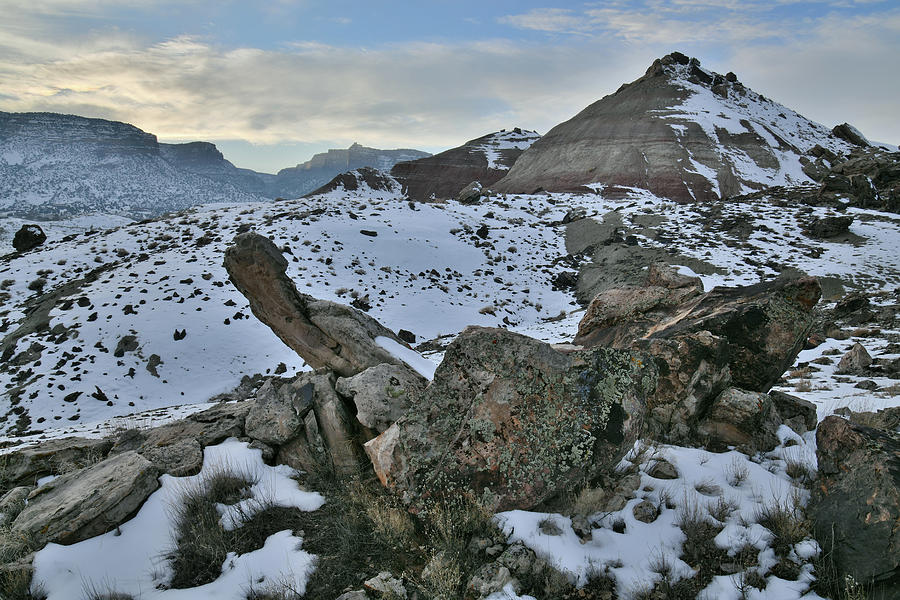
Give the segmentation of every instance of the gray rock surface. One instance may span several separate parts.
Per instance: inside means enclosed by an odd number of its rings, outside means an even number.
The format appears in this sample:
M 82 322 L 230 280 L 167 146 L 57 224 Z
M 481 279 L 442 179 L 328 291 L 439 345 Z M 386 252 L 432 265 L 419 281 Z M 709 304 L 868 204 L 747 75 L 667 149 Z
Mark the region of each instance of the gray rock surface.
M 14 533 L 31 536 L 43 542 L 55 542 L 67 545 L 110 531 L 133 515 L 148 496 L 157 489 L 159 472 L 151 462 L 134 452 L 127 452 L 109 458 L 95 465 L 63 476 L 34 490 L 29 497 L 27 506 L 14 521 L 12 527 Z
M 39 478 L 83 467 L 96 462 L 105 456 L 113 444 L 107 440 L 77 438 L 73 437 L 46 441 L 38 445 L 11 452 L 2 458 L 5 464 L 2 474 L 2 486 L 9 487 L 20 485 L 34 485 Z
M 846 374 L 850 374 L 854 373 L 858 374 L 864 372 L 872 363 L 872 358 L 864 347 L 859 343 L 855 343 L 848 352 L 842 356 L 837 366 L 836 373 Z
M 710 443 L 767 451 L 777 446 L 779 442 L 776 433 L 781 420 L 769 396 L 765 393 L 748 391 L 735 388 L 727 388 L 715 399 L 698 427 L 698 433 Z
M 295 382 L 278 385 L 272 380 L 267 381 L 260 389 L 246 417 L 245 428 L 246 435 L 261 442 L 277 446 L 285 443 L 295 437 L 304 424 L 304 418 L 312 406 L 313 385 L 301 377 Z
M 365 427 L 379 433 L 384 431 L 411 408 L 428 383 L 423 377 L 408 367 L 400 365 L 382 364 L 368 369 L 350 378 L 338 378 L 335 390 L 344 397 L 351 398 L 357 409 L 356 418 Z

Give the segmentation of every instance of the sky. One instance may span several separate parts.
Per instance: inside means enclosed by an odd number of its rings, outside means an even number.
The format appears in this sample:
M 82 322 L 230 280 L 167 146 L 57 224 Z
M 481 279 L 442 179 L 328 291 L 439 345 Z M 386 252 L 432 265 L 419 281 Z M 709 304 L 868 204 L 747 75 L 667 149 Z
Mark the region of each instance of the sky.
M 51 111 L 129 122 L 167 142 L 213 141 L 236 166 L 271 172 L 307 160 L 313 153 L 358 143 L 381 148 L 417 148 L 435 153 L 496 130 L 518 126 L 544 133 L 623 84 L 641 76 L 654 59 L 675 50 L 699 58 L 705 67 L 723 73 L 731 70 L 749 87 L 827 126 L 848 121 L 873 140 L 900 143 L 900 5 L 894 0 L 614 0 L 607 2 L 554 2 L 550 0 L 329 0 L 284 0 L 248 2 L 233 0 L 0 0 L 0 111 Z

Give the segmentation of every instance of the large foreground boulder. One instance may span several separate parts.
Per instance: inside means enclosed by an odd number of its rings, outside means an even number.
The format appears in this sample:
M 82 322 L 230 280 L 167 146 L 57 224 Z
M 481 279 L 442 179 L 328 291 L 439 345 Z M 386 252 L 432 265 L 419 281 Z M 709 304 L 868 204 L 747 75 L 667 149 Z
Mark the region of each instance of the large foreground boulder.
M 793 362 L 805 342 L 813 324 L 813 308 L 822 295 L 818 280 L 809 276 L 794 279 L 782 278 L 745 287 L 717 287 L 707 293 L 670 308 L 667 318 L 658 317 L 655 323 L 643 317 L 643 313 L 636 309 L 611 320 L 607 319 L 593 325 L 585 320 L 597 311 L 589 307 L 574 343 L 588 346 L 605 343 L 622 348 L 630 347 L 637 339 L 670 339 L 684 334 L 707 331 L 726 340 L 732 380 L 735 386 L 752 391 L 767 392 Z M 606 302 L 602 293 L 596 301 Z
M 850 575 L 866 589 L 874 588 L 871 598 L 900 599 L 900 434 L 867 427 L 847 421 L 838 416 L 829 416 L 820 423 L 816 433 L 819 474 L 808 509 L 817 531 L 817 537 L 827 551 L 833 552 L 836 564 L 842 575 Z
M 364 446 L 379 478 L 389 488 L 399 493 L 414 510 L 447 495 L 465 494 L 494 510 L 528 509 L 617 462 L 637 438 L 646 398 L 655 388 L 657 371 L 651 358 L 643 352 L 603 348 L 563 353 L 545 343 L 500 329 L 469 327 L 449 347 L 431 385 L 424 392 L 416 408 Z
M 39 225 L 33 224 L 25 224 L 15 234 L 13 240 L 13 246 L 19 252 L 25 252 L 34 248 L 46 242 L 47 236 Z
M 402 345 L 393 333 L 375 320 L 361 312 L 341 304 L 321 300 L 299 293 L 294 284 L 286 275 L 287 261 L 272 241 L 256 233 L 250 232 L 236 236 L 232 245 L 226 250 L 224 264 L 231 280 L 237 288 L 249 301 L 254 314 L 315 369 L 326 367 L 341 376 L 350 377 L 370 367 L 383 363 L 400 364 L 400 361 L 376 343 L 376 338 L 384 337 Z
M 30 494 L 27 505 L 13 522 L 13 534 L 24 535 L 41 542 L 55 542 L 67 545 L 110 531 L 133 515 L 149 495 L 157 489 L 159 472 L 151 462 L 134 452 L 126 452 L 84 469 L 65 475 L 38 488 Z

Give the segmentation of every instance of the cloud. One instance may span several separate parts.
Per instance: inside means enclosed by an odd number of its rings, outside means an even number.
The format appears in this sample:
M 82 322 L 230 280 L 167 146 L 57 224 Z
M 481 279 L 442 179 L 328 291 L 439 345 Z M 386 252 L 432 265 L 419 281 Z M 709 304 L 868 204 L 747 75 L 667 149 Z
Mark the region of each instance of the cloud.
M 0 109 L 69 112 L 130 122 L 163 138 L 242 139 L 261 144 L 297 141 L 333 140 L 341 144 L 357 141 L 374 145 L 448 147 L 503 127 L 523 126 L 545 130 L 642 72 L 654 56 L 590 46 L 522 45 L 503 40 L 460 43 L 406 43 L 373 48 L 349 48 L 302 41 L 279 50 L 221 48 L 196 37 L 185 36 L 142 47 L 136 43 L 95 44 L 76 53 L 55 46 L 49 58 L 40 58 L 40 47 L 26 60 L 0 58 L 0 76 L 6 98 L 0 98 Z M 584 53 L 606 57 L 609 61 L 584 63 Z

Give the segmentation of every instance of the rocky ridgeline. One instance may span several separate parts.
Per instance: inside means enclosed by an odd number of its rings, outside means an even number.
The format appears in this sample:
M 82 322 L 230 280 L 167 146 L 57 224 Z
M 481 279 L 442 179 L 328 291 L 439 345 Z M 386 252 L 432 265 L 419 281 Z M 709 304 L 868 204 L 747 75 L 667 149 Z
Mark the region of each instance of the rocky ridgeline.
M 291 379 L 270 378 L 244 401 L 221 404 L 180 421 L 149 430 L 129 430 L 106 440 L 65 439 L 6 454 L 1 509 L 15 534 L 67 545 L 117 527 L 158 487 L 158 474 L 187 475 L 200 471 L 204 447 L 233 436 L 253 442 L 267 460 L 309 472 L 329 471 L 345 478 L 371 472 L 414 513 L 444 498 L 467 497 L 490 510 L 533 509 L 587 483 L 597 483 L 643 435 L 713 449 L 734 445 L 750 453 L 769 450 L 778 444 L 777 429 L 784 423 L 801 434 L 817 426 L 813 405 L 770 388 L 808 340 L 820 291 L 815 278 L 783 279 L 744 288 L 718 288 L 704 294 L 698 281 L 661 264 L 652 266 L 643 285 L 609 290 L 597 296 L 582 319 L 575 345 L 554 346 L 500 329 L 469 327 L 451 344 L 430 382 L 386 349 L 384 338 L 402 348 L 397 336 L 357 310 L 300 294 L 284 273 L 284 259 L 271 240 L 246 232 L 226 251 L 225 264 L 233 283 L 249 298 L 253 312 L 317 370 Z M 896 541 L 900 488 L 897 484 L 898 434 L 859 426 L 831 416 L 818 429 L 821 480 L 811 510 L 820 524 L 834 523 L 841 567 L 863 581 L 896 582 L 898 570 Z M 34 481 L 57 471 L 61 463 L 78 469 L 36 489 Z M 501 589 L 512 576 L 484 585 L 485 594 Z

